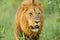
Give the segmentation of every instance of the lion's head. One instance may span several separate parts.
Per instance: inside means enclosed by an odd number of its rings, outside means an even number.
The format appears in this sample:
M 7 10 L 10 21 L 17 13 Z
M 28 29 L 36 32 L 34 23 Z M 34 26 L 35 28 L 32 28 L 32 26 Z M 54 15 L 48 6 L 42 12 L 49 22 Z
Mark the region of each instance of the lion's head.
M 31 33 L 36 32 L 36 33 L 40 31 L 42 26 L 43 20 L 43 12 L 42 11 L 41 4 L 36 5 L 38 4 L 31 5 L 31 3 L 29 4 L 25 4 L 27 5 L 23 4 L 25 5 L 21 8 L 22 11 L 20 13 L 20 25 L 23 31 L 28 34 L 32 34 Z M 28 33 L 28 32 L 29 32 L 29 33 Z
M 41 22 L 40 18 L 41 20 L 41 12 L 39 8 L 32 6 L 27 10 L 27 11 L 25 15 L 27 19 L 28 23 L 29 28 L 30 26 L 31 31 L 36 32 L 40 31 L 39 30 L 39 27 L 41 23 L 40 20 Z

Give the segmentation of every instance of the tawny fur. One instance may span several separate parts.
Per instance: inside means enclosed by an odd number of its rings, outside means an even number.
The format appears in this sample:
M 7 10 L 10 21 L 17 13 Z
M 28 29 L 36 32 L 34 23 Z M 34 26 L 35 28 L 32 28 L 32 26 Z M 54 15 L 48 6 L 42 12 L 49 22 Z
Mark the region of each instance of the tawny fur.
M 16 16 L 15 19 L 16 17 L 15 22 L 14 32 L 16 40 L 19 40 L 21 35 L 22 35 L 23 31 L 27 36 L 32 37 L 32 35 L 38 36 L 36 35 L 38 34 L 39 36 L 40 31 L 41 32 L 44 20 L 44 16 L 43 11 L 42 4 L 40 3 L 36 0 L 33 1 L 35 1 L 33 5 L 32 2 L 32 0 L 24 0 L 24 1 L 20 6 L 18 9 L 17 14 L 16 12 Z M 40 20 L 41 20 L 41 23 L 39 32 L 35 33 L 37 32 L 32 32 L 28 26 L 29 26 L 28 23 L 26 16 L 26 12 L 28 9 L 29 8 L 32 6 L 34 6 L 40 9 L 41 13 L 41 17 L 42 16 Z M 28 16 L 27 15 L 27 17 L 28 17 Z M 30 38 L 30 40 L 31 40 L 31 39 Z

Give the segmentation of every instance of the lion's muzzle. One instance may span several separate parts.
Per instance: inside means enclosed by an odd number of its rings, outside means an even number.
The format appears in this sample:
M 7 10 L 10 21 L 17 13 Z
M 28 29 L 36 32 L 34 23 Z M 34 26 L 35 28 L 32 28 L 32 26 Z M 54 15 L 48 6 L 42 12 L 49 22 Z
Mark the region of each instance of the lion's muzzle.
M 31 27 L 30 25 L 31 29 L 38 29 L 40 27 L 38 25 L 34 26 L 31 25 Z
M 40 31 L 39 30 L 40 24 L 40 20 L 36 20 L 32 21 L 34 22 L 33 26 L 31 23 L 29 26 L 31 30 L 31 31 L 36 32 Z
M 39 30 L 39 26 L 37 25 L 33 26 L 29 26 L 31 27 L 31 31 L 36 32 L 40 31 Z
M 39 30 L 39 26 L 41 26 L 37 24 L 33 26 L 31 25 L 30 24 L 31 31 L 36 32 L 40 31 Z

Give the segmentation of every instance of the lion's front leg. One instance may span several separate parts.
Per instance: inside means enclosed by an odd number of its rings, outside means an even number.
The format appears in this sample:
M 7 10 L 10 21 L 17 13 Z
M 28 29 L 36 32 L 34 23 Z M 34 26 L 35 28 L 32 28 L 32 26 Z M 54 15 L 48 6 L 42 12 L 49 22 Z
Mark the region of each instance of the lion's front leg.
M 36 35 L 34 35 L 30 37 L 30 40 L 38 40 L 39 36 L 39 35 L 34 36 Z
M 14 29 L 14 32 L 16 40 L 20 40 L 20 37 L 22 33 L 22 31 L 20 27 L 21 26 L 16 25 Z
M 24 32 L 24 40 L 30 40 L 29 36 L 27 36 Z

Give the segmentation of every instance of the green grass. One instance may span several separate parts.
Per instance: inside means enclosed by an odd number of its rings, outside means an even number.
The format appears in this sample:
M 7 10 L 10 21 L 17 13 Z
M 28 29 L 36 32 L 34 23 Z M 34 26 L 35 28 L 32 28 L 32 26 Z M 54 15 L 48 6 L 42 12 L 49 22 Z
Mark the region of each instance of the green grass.
M 60 40 L 60 5 L 59 7 L 60 2 L 56 0 L 51 0 L 53 1 L 49 0 L 44 0 L 46 1 L 42 0 L 40 1 L 43 3 L 44 7 L 44 11 L 45 17 L 43 29 L 41 33 L 40 38 L 42 40 Z M 15 40 L 14 33 L 14 21 L 16 12 L 18 7 L 22 0 L 0 0 L 0 40 Z M 52 2 L 52 3 L 51 4 L 51 2 Z M 21 39 L 22 39 L 22 38 L 21 37 Z

